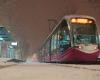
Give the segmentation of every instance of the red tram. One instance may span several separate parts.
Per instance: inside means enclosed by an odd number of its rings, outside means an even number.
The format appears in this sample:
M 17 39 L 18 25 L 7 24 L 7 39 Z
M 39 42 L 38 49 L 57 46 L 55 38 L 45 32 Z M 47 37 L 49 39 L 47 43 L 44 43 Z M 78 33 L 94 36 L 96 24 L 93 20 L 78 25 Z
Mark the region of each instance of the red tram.
M 98 47 L 99 47 L 99 40 L 97 30 L 97 26 L 95 22 L 96 22 L 94 18 L 89 16 L 81 15 L 70 15 L 72 16 L 67 16 L 63 17 L 61 21 L 57 24 L 51 33 L 47 38 L 39 51 L 39 57 L 40 61 L 45 62 L 80 62 L 95 61 L 99 61 L 100 55 L 100 51 Z

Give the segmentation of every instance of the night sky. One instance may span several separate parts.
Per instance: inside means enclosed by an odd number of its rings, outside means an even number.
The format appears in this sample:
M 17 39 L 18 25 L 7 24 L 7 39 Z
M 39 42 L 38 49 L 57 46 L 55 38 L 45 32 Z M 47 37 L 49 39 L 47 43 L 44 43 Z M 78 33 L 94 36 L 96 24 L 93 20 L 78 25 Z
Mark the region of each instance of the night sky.
M 65 15 L 76 14 L 89 15 L 95 17 L 97 21 L 98 25 L 100 25 L 100 0 L 8 0 L 8 3 L 7 0 L 0 0 L 6 2 L 2 2 L 0 9 L 1 9 L 0 15 L 2 19 L 3 24 L 8 25 L 9 25 L 9 28 L 16 37 L 17 39 L 21 40 L 24 44 L 25 48 L 27 48 L 27 52 L 24 54 L 32 54 L 40 47 L 44 40 L 50 32 L 49 27 L 53 27 L 51 26 L 55 24 L 51 21 L 47 21 L 50 19 L 53 19 L 57 21 L 57 22 Z

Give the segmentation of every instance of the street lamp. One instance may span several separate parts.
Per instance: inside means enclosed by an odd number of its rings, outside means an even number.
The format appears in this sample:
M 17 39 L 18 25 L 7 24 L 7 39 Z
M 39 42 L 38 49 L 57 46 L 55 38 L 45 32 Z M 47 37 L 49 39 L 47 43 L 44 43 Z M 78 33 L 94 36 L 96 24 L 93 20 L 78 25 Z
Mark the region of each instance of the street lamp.
M 16 42 L 11 42 L 12 47 L 13 46 L 17 46 L 19 44 Z

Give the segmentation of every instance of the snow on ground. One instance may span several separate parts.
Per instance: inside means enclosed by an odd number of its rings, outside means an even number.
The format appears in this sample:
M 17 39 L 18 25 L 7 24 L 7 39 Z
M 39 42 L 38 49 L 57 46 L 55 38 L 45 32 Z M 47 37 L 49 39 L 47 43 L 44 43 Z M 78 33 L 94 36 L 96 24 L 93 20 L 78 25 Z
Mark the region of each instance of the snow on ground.
M 80 69 L 71 67 L 65 67 L 53 64 L 39 63 L 36 63 L 32 64 L 19 64 L 15 66 L 9 67 L 2 69 L 0 69 L 0 80 L 100 80 L 100 71 L 95 71 L 84 69 L 78 68 Z

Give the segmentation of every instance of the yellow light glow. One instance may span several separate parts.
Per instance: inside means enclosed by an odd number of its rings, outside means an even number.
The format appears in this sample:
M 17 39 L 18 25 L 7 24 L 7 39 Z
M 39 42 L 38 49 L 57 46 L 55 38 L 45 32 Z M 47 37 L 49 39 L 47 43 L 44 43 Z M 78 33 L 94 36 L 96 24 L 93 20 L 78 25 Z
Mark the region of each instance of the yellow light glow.
M 86 19 L 77 19 L 77 23 L 88 23 L 88 20 Z
M 88 23 L 92 23 L 93 21 L 88 19 L 80 18 L 74 18 L 70 20 L 72 21 L 70 22 L 75 23 L 80 23 L 84 24 Z
M 91 19 L 89 22 L 90 23 L 92 23 Z
M 72 23 L 77 22 L 76 19 L 72 19 L 71 21 Z

